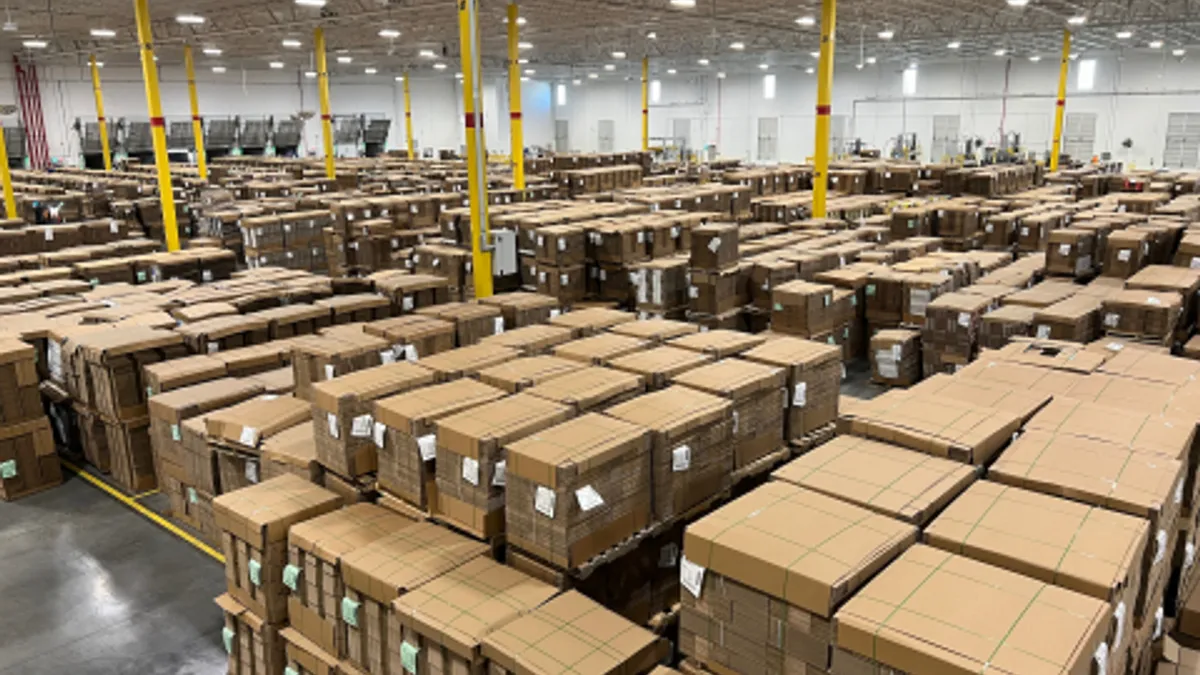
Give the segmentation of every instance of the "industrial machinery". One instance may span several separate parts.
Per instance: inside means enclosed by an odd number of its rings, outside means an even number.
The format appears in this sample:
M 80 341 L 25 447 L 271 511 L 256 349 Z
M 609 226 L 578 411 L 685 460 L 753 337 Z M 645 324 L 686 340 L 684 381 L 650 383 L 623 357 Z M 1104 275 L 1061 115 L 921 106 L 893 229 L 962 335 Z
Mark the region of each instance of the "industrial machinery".
M 103 149 L 101 141 L 98 121 L 85 122 L 77 117 L 72 128 L 79 135 L 80 143 L 80 150 L 84 167 L 91 169 L 104 169 Z M 119 133 L 121 129 L 121 121 L 114 121 L 107 124 L 110 152 L 114 159 L 114 161 L 119 149 Z
M 243 155 L 256 156 L 264 155 L 268 146 L 271 132 L 274 126 L 274 118 L 270 116 L 242 118 L 239 136 L 239 146 Z
M 919 157 L 920 153 L 920 148 L 916 132 L 902 132 L 891 140 L 891 148 L 889 156 L 894 160 L 916 161 Z
M 4 133 L 10 168 L 15 168 L 20 169 L 26 166 L 28 156 L 26 142 L 26 135 L 24 126 L 19 125 L 11 127 L 5 124 Z
M 296 115 L 278 121 L 275 128 L 273 144 L 276 156 L 294 157 L 298 156 L 303 137 L 303 132 L 306 120 L 311 118 L 315 115 L 310 111 L 302 111 Z
M 375 114 L 364 115 L 363 135 L 364 153 L 366 157 L 375 157 L 381 155 L 385 152 L 392 121 L 383 115 Z
M 237 117 L 207 118 L 205 126 L 205 144 L 206 154 L 209 159 L 213 159 L 231 154 L 236 145 L 239 121 Z
M 334 115 L 332 120 L 335 146 L 351 147 L 349 156 L 359 156 L 363 137 L 364 118 L 360 115 Z
M 154 164 L 154 151 L 151 125 L 149 121 L 121 119 L 121 124 L 124 129 L 123 147 L 126 157 L 148 164 Z
M 192 162 L 192 153 L 195 148 L 193 125 L 189 116 L 186 120 L 182 119 L 168 120 L 167 135 L 168 154 L 171 161 L 180 162 Z

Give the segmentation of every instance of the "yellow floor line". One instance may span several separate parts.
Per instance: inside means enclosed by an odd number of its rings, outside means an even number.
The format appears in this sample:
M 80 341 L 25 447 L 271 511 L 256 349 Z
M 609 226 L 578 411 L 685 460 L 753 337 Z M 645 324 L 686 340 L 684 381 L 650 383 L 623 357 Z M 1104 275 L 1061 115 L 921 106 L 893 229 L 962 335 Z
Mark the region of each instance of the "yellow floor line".
M 225 560 L 223 555 L 209 546 L 139 503 L 133 498 L 128 497 L 101 480 L 68 461 L 60 458 L 61 463 L 65 467 L 96 487 L 100 489 L 125 505 L 193 546 L 223 564 Z M 148 491 L 143 496 L 153 493 Z
M 133 499 L 139 501 L 147 497 L 152 496 L 161 492 L 157 489 L 153 489 L 134 496 Z

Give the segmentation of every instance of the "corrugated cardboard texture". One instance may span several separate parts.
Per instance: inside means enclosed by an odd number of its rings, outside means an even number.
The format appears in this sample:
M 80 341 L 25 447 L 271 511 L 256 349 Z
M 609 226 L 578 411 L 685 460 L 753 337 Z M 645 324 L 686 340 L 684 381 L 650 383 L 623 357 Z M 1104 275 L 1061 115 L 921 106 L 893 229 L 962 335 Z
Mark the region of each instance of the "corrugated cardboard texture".
M 675 338 L 700 332 L 696 324 L 665 319 L 649 319 L 623 323 L 612 327 L 609 332 L 650 341 L 655 344 L 659 344 Z
M 917 528 L 828 496 L 780 482 L 768 483 L 690 525 L 685 533 L 683 555 L 691 563 L 826 618 L 872 576 L 917 540 Z
M 416 363 L 433 372 L 439 382 L 447 382 L 464 377 L 474 376 L 480 371 L 490 367 L 520 357 L 521 353 L 515 349 L 491 344 L 479 344 L 468 347 L 462 347 L 423 358 Z
M 600 411 L 639 396 L 645 392 L 645 385 L 641 376 L 601 367 L 589 367 L 574 372 L 568 377 L 558 377 L 524 390 L 531 395 L 570 406 L 579 414 L 592 411 Z
M 733 403 L 733 432 L 735 443 L 735 468 L 741 468 L 749 465 L 767 454 L 778 451 L 784 444 L 784 427 L 786 408 L 786 373 L 784 369 L 739 359 L 727 359 L 685 372 L 672 379 L 674 383 L 726 398 Z
M 256 450 L 262 440 L 311 418 L 311 403 L 288 396 L 276 397 L 272 395 L 264 395 L 205 415 L 206 431 L 212 440 L 238 448 Z
M 767 338 L 739 331 L 719 330 L 702 332 L 682 337 L 669 341 L 668 345 L 710 355 L 717 359 L 722 359 L 740 354 L 750 350 L 765 343 Z
M 611 333 L 603 333 L 572 341 L 554 348 L 553 352 L 555 356 L 573 360 L 592 365 L 605 365 L 615 359 L 647 349 L 651 347 L 651 343 L 647 341 Z
M 665 388 L 675 376 L 692 369 L 713 361 L 714 357 L 708 354 L 682 349 L 671 346 L 664 346 L 634 353 L 611 360 L 608 364 L 613 369 L 635 374 L 643 378 L 648 390 L 655 391 Z
M 201 354 L 148 365 L 144 367 L 144 378 L 147 388 L 153 395 L 223 377 L 226 373 L 225 363 L 206 354 Z
M 1091 596 L 1108 603 L 1118 603 L 1130 589 L 1136 597 L 1142 559 L 1148 540 L 1149 524 L 1144 519 L 989 481 L 982 481 L 971 487 L 925 529 L 925 541 L 930 545 Z
M 267 438 L 261 445 L 261 480 L 266 481 L 283 474 L 292 474 L 316 484 L 322 484 L 323 467 L 319 464 L 313 424 L 303 422 Z
M 463 661 L 466 667 L 482 667 L 481 647 L 483 639 L 490 633 L 542 605 L 559 593 L 556 588 L 489 559 L 482 557 L 471 560 L 394 601 L 392 605 L 395 633 L 402 633 L 410 646 L 418 649 L 416 672 L 430 672 L 426 669 L 445 660 Z M 402 659 L 401 643 L 397 641 L 391 661 L 399 664 Z M 436 671 L 447 673 L 453 670 L 444 665 Z
M 396 352 L 400 355 L 410 354 L 418 359 L 453 349 L 455 345 L 455 327 L 453 322 L 417 315 L 406 316 L 369 323 L 364 326 L 365 333 L 385 339 L 389 343 L 401 348 Z M 411 350 L 404 349 L 411 346 Z
M 781 337 L 772 340 L 743 354 L 740 358 L 786 369 L 788 373 L 788 417 L 784 435 L 790 440 L 798 440 L 805 435 L 835 421 L 838 415 L 838 394 L 842 377 L 841 351 L 837 347 L 792 337 Z
M 500 364 L 479 372 L 479 381 L 504 390 L 510 393 L 517 393 L 546 381 L 576 372 L 586 367 L 584 363 L 554 356 L 534 356 L 517 359 Z
M 506 532 L 509 543 L 563 568 L 575 567 L 646 527 L 651 518 L 650 431 L 636 425 L 593 413 L 541 431 L 509 445 L 506 476 Z
M 223 639 L 228 648 L 228 674 L 233 675 L 258 675 L 262 673 L 278 673 L 283 671 L 285 658 L 284 642 L 279 633 L 279 626 L 264 621 L 228 594 L 223 594 L 214 600 L 224 613 Z
M 910 388 L 909 392 L 951 399 L 973 405 L 996 409 L 1016 414 L 1025 422 L 1051 403 L 1051 395 L 1044 393 L 1013 388 L 978 379 L 957 378 L 945 375 L 935 375 Z
M 929 547 L 914 545 L 836 613 L 838 648 L 908 673 L 940 673 L 983 672 L 1029 675 L 1083 674 L 1093 672 L 1091 661 L 1107 630 L 1109 605 L 1089 597 Z M 834 659 L 834 673 L 856 671 L 839 669 L 838 656 Z
M 41 418 L 0 429 L 0 462 L 15 470 L 13 474 L 0 480 L 0 499 L 11 501 L 60 484 L 62 480 L 62 472 L 56 450 L 54 438 L 48 418 Z M 152 466 L 143 466 L 142 475 L 150 471 L 149 482 L 153 486 Z M 135 492 L 130 490 L 127 479 L 121 482 L 127 491 Z M 119 468 L 114 461 L 114 472 Z
M 554 325 L 569 328 L 576 338 L 590 336 L 622 323 L 636 320 L 636 315 L 616 310 L 601 308 L 590 308 L 566 313 L 551 319 L 550 323 Z
M 634 675 L 651 669 L 665 654 L 665 646 L 655 635 L 619 616 L 574 591 L 568 591 L 531 612 L 494 631 L 483 640 L 483 656 L 492 661 L 492 667 L 514 675 L 547 675 L 572 673 L 576 675 Z
M 1187 463 L 1196 431 L 1196 425 L 1184 422 L 1182 418 L 1174 419 L 1132 411 L 1112 406 L 1095 404 L 1064 397 L 1057 397 L 1027 422 L 1026 429 L 1097 440 L 1144 453 L 1162 456 Z
M 508 347 L 516 350 L 527 356 L 548 353 L 556 347 L 572 340 L 572 334 L 569 329 L 560 327 L 545 325 L 531 325 L 503 332 L 483 339 L 482 343 Z
M 869 340 L 868 354 L 872 369 L 872 380 L 878 383 L 893 386 L 910 386 L 920 380 L 922 375 L 921 351 L 921 333 L 915 330 L 895 329 L 878 330 Z
M 885 515 L 923 527 L 947 504 L 953 500 L 976 479 L 976 472 L 973 468 L 951 460 L 927 455 L 894 445 L 852 436 L 839 436 L 773 472 L 772 478 L 829 495 Z
M 279 634 L 284 641 L 286 665 L 284 672 L 290 674 L 288 668 L 297 675 L 340 675 L 339 662 L 336 656 L 323 649 L 319 645 L 303 636 L 299 631 L 291 627 L 280 629 Z
M 343 579 L 347 586 L 356 590 L 377 602 L 389 605 L 391 601 L 473 558 L 487 554 L 488 546 L 431 523 L 414 523 L 342 555 Z

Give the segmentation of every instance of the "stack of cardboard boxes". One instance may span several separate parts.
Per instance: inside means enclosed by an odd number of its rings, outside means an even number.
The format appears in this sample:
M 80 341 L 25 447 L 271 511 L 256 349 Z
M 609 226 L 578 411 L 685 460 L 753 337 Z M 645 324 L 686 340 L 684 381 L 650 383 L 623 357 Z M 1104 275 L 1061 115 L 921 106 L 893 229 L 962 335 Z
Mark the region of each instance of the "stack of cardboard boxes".
M 33 347 L 14 339 L 2 339 L 0 343 L 0 438 L 4 439 L 0 447 L 0 500 L 11 501 L 61 484 L 62 475 L 50 423 L 41 405 Z

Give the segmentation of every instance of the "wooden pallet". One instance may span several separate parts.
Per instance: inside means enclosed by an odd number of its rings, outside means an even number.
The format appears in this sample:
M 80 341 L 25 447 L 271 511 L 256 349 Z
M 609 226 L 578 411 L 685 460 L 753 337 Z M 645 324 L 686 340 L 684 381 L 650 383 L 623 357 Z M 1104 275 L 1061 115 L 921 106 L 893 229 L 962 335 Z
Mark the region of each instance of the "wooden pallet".
M 675 625 L 678 623 L 681 610 L 681 603 L 675 603 L 670 610 L 661 612 L 653 616 L 647 624 L 647 628 L 657 635 L 662 636 Z
M 791 444 L 795 450 L 794 454 L 798 456 L 804 454 L 817 447 L 832 440 L 837 434 L 837 427 L 836 423 L 830 423 L 826 425 L 808 433 L 798 439 L 792 439 Z
M 736 485 L 746 479 L 768 473 L 793 457 L 793 450 L 789 445 L 774 452 L 768 454 L 756 460 L 750 464 L 735 470 L 732 474 L 732 483 Z

